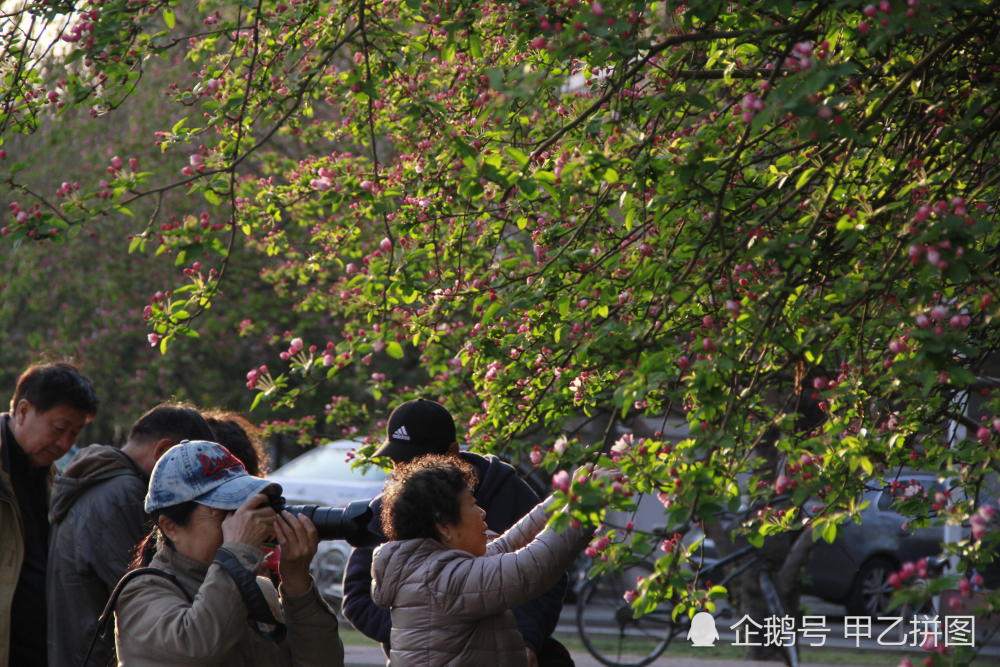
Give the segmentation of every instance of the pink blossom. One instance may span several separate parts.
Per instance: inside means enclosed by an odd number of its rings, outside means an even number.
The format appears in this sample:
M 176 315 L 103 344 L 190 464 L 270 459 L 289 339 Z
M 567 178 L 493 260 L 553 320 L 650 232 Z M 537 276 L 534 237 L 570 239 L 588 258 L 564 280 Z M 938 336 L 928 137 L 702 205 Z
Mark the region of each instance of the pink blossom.
M 789 478 L 783 473 L 778 475 L 774 485 L 774 489 L 776 493 L 781 494 L 785 492 L 788 488 L 790 483 Z
M 983 517 L 978 514 L 972 516 L 970 520 L 972 537 L 977 540 L 982 538 L 987 533 L 986 526 L 987 522 Z
M 564 492 L 566 492 L 570 489 L 571 479 L 569 473 L 565 470 L 561 470 L 553 475 L 552 484 L 553 489 Z
M 938 321 L 943 320 L 948 317 L 949 310 L 946 306 L 942 305 L 938 305 L 931 309 L 930 315 L 933 320 Z
M 147 339 L 151 347 L 156 347 L 160 340 L 160 336 L 155 333 L 151 333 L 147 335 Z

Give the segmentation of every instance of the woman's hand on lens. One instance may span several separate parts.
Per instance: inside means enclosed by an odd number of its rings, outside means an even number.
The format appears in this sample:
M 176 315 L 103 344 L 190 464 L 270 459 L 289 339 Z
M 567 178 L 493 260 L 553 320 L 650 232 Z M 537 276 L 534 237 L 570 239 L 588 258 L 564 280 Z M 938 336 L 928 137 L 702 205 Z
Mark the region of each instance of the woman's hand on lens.
M 245 543 L 259 548 L 265 541 L 274 535 L 275 511 L 268 503 L 267 495 L 262 494 L 255 494 L 246 500 L 238 509 L 222 521 L 223 542 L 228 542 L 232 541 Z
M 284 511 L 275 518 L 274 526 L 281 550 L 279 569 L 282 581 L 283 592 L 293 598 L 307 593 L 311 585 L 309 567 L 318 547 L 318 534 L 314 524 L 308 517 Z

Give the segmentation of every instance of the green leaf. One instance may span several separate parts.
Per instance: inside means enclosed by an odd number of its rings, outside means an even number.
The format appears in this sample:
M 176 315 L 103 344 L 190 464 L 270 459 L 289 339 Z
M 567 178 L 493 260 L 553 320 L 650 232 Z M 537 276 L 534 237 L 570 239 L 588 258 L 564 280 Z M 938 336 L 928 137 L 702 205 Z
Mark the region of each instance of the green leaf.
M 815 168 L 807 168 L 799 176 L 796 181 L 795 188 L 800 189 L 807 183 L 809 179 L 816 170 Z
M 176 24 L 176 20 L 175 15 L 173 11 L 169 9 L 165 9 L 163 13 L 163 18 L 166 25 L 169 29 L 173 29 Z
M 517 162 L 520 167 L 524 167 L 528 164 L 529 160 L 528 155 L 521 151 L 512 147 L 508 147 L 506 150 L 508 154 Z
M 387 354 L 391 357 L 395 359 L 400 359 L 404 356 L 404 352 L 402 347 L 399 342 L 393 341 L 387 342 L 386 350 Z

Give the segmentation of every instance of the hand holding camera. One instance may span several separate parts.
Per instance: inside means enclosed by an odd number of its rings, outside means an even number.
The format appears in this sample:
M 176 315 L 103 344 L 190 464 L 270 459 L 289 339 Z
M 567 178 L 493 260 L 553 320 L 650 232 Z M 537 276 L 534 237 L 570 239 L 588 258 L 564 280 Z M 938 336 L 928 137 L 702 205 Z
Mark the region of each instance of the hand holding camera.
M 222 521 L 223 542 L 236 541 L 259 547 L 269 538 L 274 535 L 274 522 L 276 513 L 265 494 L 261 493 L 249 497 L 236 511 L 230 514 Z
M 281 549 L 281 557 L 279 567 L 284 592 L 293 597 L 304 595 L 309 589 L 311 582 L 309 570 L 310 564 L 317 551 L 318 537 L 316 528 L 310 519 L 300 514 L 296 515 L 286 510 L 275 517 L 274 527 Z

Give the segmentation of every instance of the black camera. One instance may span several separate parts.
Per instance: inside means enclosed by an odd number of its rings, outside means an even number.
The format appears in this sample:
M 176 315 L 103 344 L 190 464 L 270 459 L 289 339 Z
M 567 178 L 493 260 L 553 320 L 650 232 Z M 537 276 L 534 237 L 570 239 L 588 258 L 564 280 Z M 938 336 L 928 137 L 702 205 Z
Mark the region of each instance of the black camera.
M 285 499 L 281 495 L 281 486 L 276 484 L 264 491 L 269 497 L 268 502 L 275 512 L 288 511 L 293 514 L 300 514 L 309 518 L 316 527 L 320 540 L 343 540 L 355 547 L 372 547 L 380 544 L 380 539 L 367 528 L 374 514 L 369 506 L 370 500 L 356 500 L 341 508 L 329 507 L 317 505 L 286 505 Z

